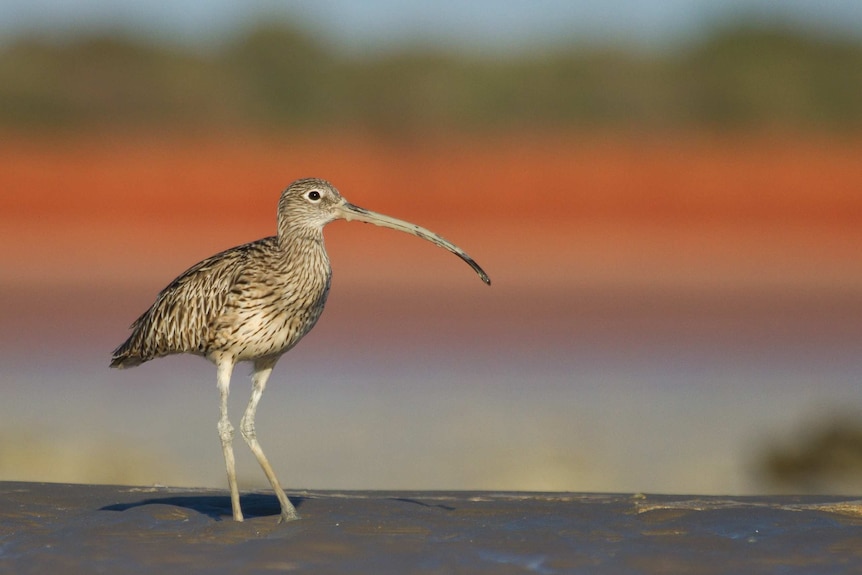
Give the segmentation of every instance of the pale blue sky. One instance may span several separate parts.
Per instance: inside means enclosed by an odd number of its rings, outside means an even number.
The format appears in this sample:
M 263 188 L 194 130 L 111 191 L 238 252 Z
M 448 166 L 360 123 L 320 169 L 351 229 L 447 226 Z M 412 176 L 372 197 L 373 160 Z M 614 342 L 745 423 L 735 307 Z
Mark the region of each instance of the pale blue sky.
M 412 42 L 432 42 L 495 49 L 576 41 L 619 40 L 657 45 L 688 38 L 713 25 L 741 16 L 802 24 L 826 33 L 847 34 L 862 38 L 862 5 L 859 0 L 513 0 L 433 0 L 427 1 L 379 0 L 174 0 L 168 3 L 139 0 L 0 0 L 0 40 L 8 40 L 26 32 L 43 31 L 66 33 L 92 29 L 119 29 L 185 43 L 203 43 L 223 38 L 224 34 L 265 18 L 282 17 L 298 19 L 313 33 L 323 34 L 334 44 L 372 48 Z

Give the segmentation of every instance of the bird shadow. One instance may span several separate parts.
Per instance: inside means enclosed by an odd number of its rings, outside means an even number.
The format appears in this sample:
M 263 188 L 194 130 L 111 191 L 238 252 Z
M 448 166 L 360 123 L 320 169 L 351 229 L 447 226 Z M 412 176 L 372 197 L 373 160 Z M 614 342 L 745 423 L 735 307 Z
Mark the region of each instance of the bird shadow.
M 101 511 L 116 511 L 120 512 L 139 507 L 150 505 L 167 505 L 189 509 L 219 521 L 226 518 L 232 518 L 232 508 L 229 496 L 214 495 L 180 495 L 176 496 L 150 498 L 134 502 L 113 504 L 101 507 Z M 239 496 L 243 515 L 247 518 L 280 515 L 281 511 L 280 505 L 275 495 L 253 493 Z M 304 498 L 300 497 L 289 498 L 294 506 L 298 508 L 302 505 Z
M 407 497 L 391 497 L 390 500 L 417 505 L 422 507 L 431 508 L 437 508 L 442 509 L 448 511 L 454 511 L 456 508 L 452 506 L 441 504 L 431 504 L 415 499 Z

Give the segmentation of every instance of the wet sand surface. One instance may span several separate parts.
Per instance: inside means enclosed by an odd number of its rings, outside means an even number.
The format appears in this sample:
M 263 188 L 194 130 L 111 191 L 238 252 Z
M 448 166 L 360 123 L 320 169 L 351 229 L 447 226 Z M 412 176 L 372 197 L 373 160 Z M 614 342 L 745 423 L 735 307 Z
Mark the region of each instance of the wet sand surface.
M 862 500 L 843 497 L 718 497 L 612 494 L 460 492 L 373 492 L 297 491 L 288 492 L 303 519 L 279 525 L 277 500 L 270 492 L 245 492 L 241 498 L 247 521 L 239 523 L 232 521 L 227 491 L 205 489 L 0 482 L 0 572 L 31 573 L 245 573 L 249 572 L 468 573 L 847 573 L 862 572 Z

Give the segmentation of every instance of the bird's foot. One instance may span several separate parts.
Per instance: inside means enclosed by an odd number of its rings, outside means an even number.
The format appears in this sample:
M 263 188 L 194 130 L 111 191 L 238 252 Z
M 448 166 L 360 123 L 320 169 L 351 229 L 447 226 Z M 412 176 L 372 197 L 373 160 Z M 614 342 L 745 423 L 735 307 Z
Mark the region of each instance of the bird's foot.
M 300 519 L 300 517 L 294 508 L 287 511 L 282 510 L 278 522 L 279 524 L 294 521 Z

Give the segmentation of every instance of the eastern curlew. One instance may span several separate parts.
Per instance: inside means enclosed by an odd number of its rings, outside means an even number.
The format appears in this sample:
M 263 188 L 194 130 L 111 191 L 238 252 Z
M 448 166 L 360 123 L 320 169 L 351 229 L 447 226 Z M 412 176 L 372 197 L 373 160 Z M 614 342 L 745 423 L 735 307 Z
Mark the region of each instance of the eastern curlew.
M 280 503 L 282 521 L 298 519 L 297 512 L 285 494 L 256 437 L 255 413 L 270 374 L 278 359 L 311 330 L 322 313 L 330 287 L 331 269 L 323 238 L 323 226 L 337 219 L 354 220 L 391 228 L 420 237 L 452 252 L 469 264 L 485 283 L 490 285 L 490 279 L 478 264 L 456 245 L 417 225 L 363 209 L 347 202 L 331 184 L 321 179 L 310 178 L 294 181 L 282 194 L 278 204 L 277 235 L 232 248 L 204 260 L 184 272 L 157 295 L 155 303 L 132 324 L 130 337 L 113 352 L 111 367 L 133 367 L 152 359 L 172 354 L 189 353 L 205 357 L 216 364 L 221 413 L 218 426 L 226 466 L 234 520 L 243 521 L 236 478 L 232 441 L 234 429 L 228 418 L 228 398 L 231 375 L 236 362 L 253 361 L 252 394 L 240 424 L 241 434 L 260 464 Z

